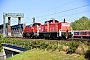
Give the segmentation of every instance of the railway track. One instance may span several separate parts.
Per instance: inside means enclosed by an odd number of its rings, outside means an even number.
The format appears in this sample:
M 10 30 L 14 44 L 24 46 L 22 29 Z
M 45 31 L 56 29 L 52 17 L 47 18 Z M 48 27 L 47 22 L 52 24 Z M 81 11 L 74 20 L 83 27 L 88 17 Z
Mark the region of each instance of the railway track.
M 90 40 L 90 38 L 71 38 L 65 40 L 87 40 L 87 41 Z M 25 39 L 31 40 L 33 39 L 21 37 L 8 37 L 6 38 L 11 38 L 20 39 L 24 39 L 27 40 Z M 47 39 L 50 40 L 58 40 L 60 39 Z M 41 40 L 39 38 L 37 39 L 34 38 L 34 40 Z M 66 39 L 62 39 L 62 38 L 59 40 L 64 40 Z M 46 38 L 45 40 L 47 40 Z
M 64 41 L 72 41 L 70 40 L 79 41 L 87 41 L 90 45 L 90 38 L 71 38 L 64 40 L 66 39 L 59 39 L 61 40 L 57 39 L 33 39 L 20 37 L 7 37 L 9 38 L 13 38 L 19 40 L 48 40 L 55 41 L 53 40 Z
M 80 41 L 87 41 L 90 45 L 90 38 L 71 38 L 67 40 L 71 41 L 69 40 Z

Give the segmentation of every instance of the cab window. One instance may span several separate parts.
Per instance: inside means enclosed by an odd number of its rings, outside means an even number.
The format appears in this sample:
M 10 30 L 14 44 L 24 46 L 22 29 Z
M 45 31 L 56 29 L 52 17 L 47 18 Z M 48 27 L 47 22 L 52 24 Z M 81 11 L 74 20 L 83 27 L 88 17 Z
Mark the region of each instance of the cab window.
M 38 23 L 34 23 L 33 26 L 40 26 L 42 24 Z

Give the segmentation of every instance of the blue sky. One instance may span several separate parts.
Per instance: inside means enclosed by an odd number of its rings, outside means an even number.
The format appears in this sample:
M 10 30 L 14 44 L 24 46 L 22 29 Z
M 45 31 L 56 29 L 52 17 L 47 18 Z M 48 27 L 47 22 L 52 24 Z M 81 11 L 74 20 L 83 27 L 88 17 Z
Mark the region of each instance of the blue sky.
M 51 18 L 54 18 L 60 21 L 63 21 L 64 17 L 68 23 L 69 21 L 69 23 L 75 21 L 75 20 L 81 18 L 79 17 L 85 16 L 89 18 L 90 18 L 90 5 L 89 1 L 90 3 L 90 0 L 0 0 L 0 24 L 4 23 L 3 22 L 3 16 L 2 18 L 3 12 L 10 13 L 24 13 L 24 18 L 22 18 L 22 23 L 26 23 L 27 25 L 32 23 L 32 18 L 34 17 L 36 18 L 36 22 L 40 22 L 42 23 L 47 20 Z M 11 18 L 11 25 L 14 25 L 18 23 L 18 19 L 16 18 Z M 83 5 L 89 5 L 89 6 L 82 7 L 81 6 L 85 6 Z M 80 7 L 82 8 L 74 9 L 74 8 L 78 8 L 76 7 Z M 8 21 L 6 17 L 6 22 Z M 75 10 L 71 10 L 69 9 L 73 9 Z M 69 10 L 71 11 L 68 11 L 65 10 Z M 67 11 L 65 12 L 62 11 Z

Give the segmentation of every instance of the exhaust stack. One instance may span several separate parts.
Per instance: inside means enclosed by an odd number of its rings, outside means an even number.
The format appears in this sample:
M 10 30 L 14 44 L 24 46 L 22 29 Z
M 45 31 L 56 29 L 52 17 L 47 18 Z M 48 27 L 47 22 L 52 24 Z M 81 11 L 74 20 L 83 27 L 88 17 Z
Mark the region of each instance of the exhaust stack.
M 64 19 L 64 24 L 65 22 L 65 17 Z

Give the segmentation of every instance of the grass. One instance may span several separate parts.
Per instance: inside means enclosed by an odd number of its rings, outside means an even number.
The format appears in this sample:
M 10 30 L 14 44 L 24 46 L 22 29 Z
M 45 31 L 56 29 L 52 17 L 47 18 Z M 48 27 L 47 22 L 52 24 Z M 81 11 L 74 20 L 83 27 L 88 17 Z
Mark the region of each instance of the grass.
M 79 55 L 80 56 L 73 54 L 69 55 L 71 54 L 67 54 L 55 51 L 54 52 L 41 50 L 37 49 L 32 49 L 34 50 L 29 50 L 25 52 L 18 54 L 12 57 L 5 59 L 8 60 L 85 60 L 85 58 L 84 57 Z

